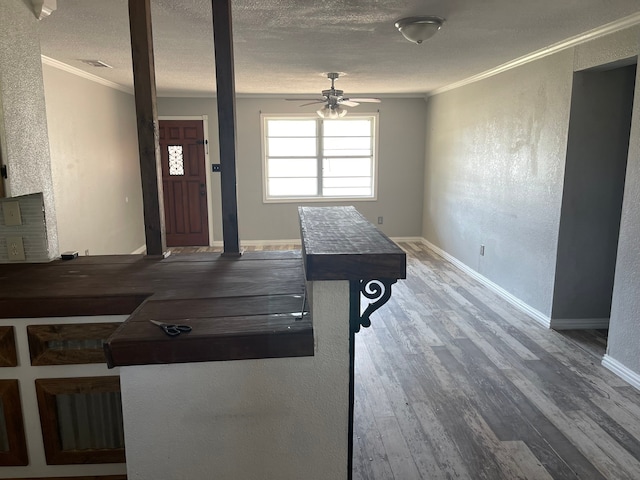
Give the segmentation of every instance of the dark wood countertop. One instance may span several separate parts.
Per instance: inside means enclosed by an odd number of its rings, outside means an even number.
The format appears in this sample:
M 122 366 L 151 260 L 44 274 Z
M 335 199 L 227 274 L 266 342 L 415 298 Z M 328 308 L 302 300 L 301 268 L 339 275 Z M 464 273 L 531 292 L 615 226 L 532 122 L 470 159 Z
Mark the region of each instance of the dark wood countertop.
M 16 318 L 89 315 L 132 314 L 109 340 L 105 348 L 110 366 L 300 356 L 313 356 L 313 326 L 308 314 L 300 320 L 305 283 L 299 252 L 249 252 L 240 257 L 226 257 L 213 253 L 174 255 L 164 259 L 150 258 L 139 255 L 80 257 L 70 261 L 56 261 L 45 264 L 18 264 L 0 265 L 0 318 Z M 193 331 L 176 338 L 166 336 L 150 319 L 171 323 L 185 323 L 193 326 Z
M 0 264 L 0 318 L 17 318 L 125 314 L 131 315 L 108 340 L 104 348 L 109 366 L 115 366 L 280 357 L 312 356 L 314 352 L 313 324 L 310 315 L 301 315 L 306 280 L 361 280 L 406 278 L 406 255 L 399 247 L 370 223 L 352 207 L 299 207 L 303 252 L 249 252 L 240 257 L 226 257 L 213 253 L 173 255 L 166 258 L 153 258 L 136 255 L 80 257 L 69 261 L 56 261 L 45 264 Z M 158 327 L 150 323 L 151 318 L 166 323 L 190 324 L 194 330 L 176 337 L 169 337 Z
M 405 252 L 367 220 L 352 206 L 346 207 L 299 207 L 303 261 L 307 280 L 345 280 L 402 279 L 406 278 L 406 256 Z

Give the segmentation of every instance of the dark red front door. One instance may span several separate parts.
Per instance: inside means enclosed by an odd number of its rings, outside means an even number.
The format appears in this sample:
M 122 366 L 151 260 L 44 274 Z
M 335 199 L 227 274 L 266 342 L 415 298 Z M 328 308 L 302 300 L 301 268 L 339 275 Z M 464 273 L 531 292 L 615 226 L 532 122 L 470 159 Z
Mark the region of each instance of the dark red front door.
M 161 120 L 159 126 L 165 213 L 166 237 L 167 246 L 202 246 L 209 245 L 206 181 L 203 124 L 200 120 Z

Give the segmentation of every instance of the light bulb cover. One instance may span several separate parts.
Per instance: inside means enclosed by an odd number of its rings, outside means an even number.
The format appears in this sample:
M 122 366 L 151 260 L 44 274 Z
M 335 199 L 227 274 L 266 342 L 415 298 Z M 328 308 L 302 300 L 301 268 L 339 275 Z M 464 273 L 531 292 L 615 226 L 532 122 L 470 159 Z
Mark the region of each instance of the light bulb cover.
M 403 18 L 395 22 L 395 26 L 406 39 L 413 43 L 420 44 L 432 37 L 442 26 L 446 22 L 444 18 L 436 16 L 415 16 Z
M 317 115 L 321 118 L 336 119 L 344 117 L 347 113 L 346 109 L 339 105 L 326 105 L 320 109 L 316 111 Z

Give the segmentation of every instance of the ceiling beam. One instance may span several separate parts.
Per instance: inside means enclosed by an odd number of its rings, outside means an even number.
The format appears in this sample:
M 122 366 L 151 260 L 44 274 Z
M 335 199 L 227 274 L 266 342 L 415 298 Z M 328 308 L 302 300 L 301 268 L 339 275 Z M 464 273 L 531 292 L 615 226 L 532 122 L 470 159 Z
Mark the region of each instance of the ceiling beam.
M 146 254 L 152 256 L 164 255 L 166 251 L 166 242 L 164 208 L 162 190 L 162 175 L 159 142 L 159 127 L 157 115 L 155 74 L 151 19 L 150 0 L 129 0 L 129 14 L 134 83 L 134 92 L 137 122 L 140 168 L 141 172 L 146 248 Z
M 230 0 L 212 0 L 213 26 L 217 92 L 221 185 L 221 191 L 224 255 L 240 255 L 238 228 L 236 174 L 236 117 L 233 42 L 231 9 Z

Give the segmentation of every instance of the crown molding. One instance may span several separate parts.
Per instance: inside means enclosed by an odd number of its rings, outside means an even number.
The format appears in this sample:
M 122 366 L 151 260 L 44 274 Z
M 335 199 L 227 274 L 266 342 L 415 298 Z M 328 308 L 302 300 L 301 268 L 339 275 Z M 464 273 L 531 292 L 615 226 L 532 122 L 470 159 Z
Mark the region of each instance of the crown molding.
M 43 64 L 59 69 L 94 82 L 129 94 L 133 94 L 133 90 L 122 85 L 102 78 L 80 69 L 43 55 L 40 56 Z
M 581 34 L 569 38 L 549 46 L 513 60 L 481 73 L 467 78 L 461 81 L 453 83 L 429 92 L 427 96 L 432 96 L 452 90 L 493 76 L 506 71 L 581 44 L 640 24 L 640 12 L 628 16 Z

